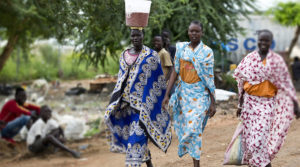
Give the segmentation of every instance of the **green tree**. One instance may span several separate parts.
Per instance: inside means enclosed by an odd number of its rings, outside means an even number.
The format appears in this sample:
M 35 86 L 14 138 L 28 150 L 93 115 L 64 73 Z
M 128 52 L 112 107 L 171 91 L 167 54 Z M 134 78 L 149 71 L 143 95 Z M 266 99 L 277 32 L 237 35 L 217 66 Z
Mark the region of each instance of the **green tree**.
M 84 1 L 74 0 L 2 0 L 0 3 L 0 37 L 7 39 L 7 43 L 0 56 L 0 70 L 2 69 L 5 62 L 16 45 L 21 45 L 24 49 L 36 39 L 45 39 L 53 37 L 62 42 L 67 38 L 76 41 L 77 51 L 81 54 L 81 58 L 95 65 L 104 64 L 106 54 L 110 54 L 116 57 L 117 53 L 129 44 L 129 30 L 125 25 L 125 19 L 124 0 L 88 0 Z M 153 0 L 151 10 L 149 21 L 149 25 L 146 29 L 145 43 L 149 44 L 154 34 L 160 33 L 162 29 L 167 28 L 172 32 L 173 37 L 173 41 L 187 41 L 187 28 L 189 23 L 193 20 L 200 20 L 204 25 L 205 36 L 203 38 L 204 42 L 211 46 L 220 41 L 226 43 L 227 39 L 235 35 L 242 30 L 237 21 L 243 16 L 247 16 L 253 8 L 253 4 L 254 0 L 173 0 Z M 213 45 L 214 49 L 222 50 L 220 45 Z
M 51 45 L 42 45 L 38 47 L 38 49 L 44 61 L 46 62 L 50 65 L 54 67 L 58 67 L 59 65 L 59 60 L 60 62 L 59 57 L 60 59 L 59 54 L 60 54 L 58 50 L 54 49 Z
M 203 23 L 205 35 L 203 38 L 204 42 L 223 53 L 224 53 L 220 45 L 214 45 L 211 43 L 217 43 L 221 41 L 225 43 L 231 37 L 242 31 L 242 29 L 238 23 L 242 16 L 247 16 L 254 8 L 253 4 L 255 0 L 208 0 L 153 0 L 150 14 L 148 27 L 145 28 L 145 43 L 149 44 L 153 35 L 160 33 L 162 29 L 168 29 L 172 32 L 173 42 L 178 41 L 184 41 L 188 40 L 187 31 L 187 27 L 192 20 L 199 20 Z M 94 64 L 104 63 L 105 55 L 109 52 L 111 55 L 116 56 L 116 51 L 124 49 L 129 43 L 129 29 L 125 25 L 125 21 L 124 0 L 88 0 L 78 4 L 82 12 L 82 18 L 85 23 L 85 25 L 82 30 L 79 30 L 79 38 L 76 44 L 82 48 L 78 50 L 82 53 L 82 59 L 85 59 Z
M 92 0 L 88 1 L 82 1 L 77 7 L 81 9 L 81 16 L 85 25 L 79 31 L 79 37 L 76 44 L 83 48 L 78 49 L 82 56 L 81 57 L 82 60 L 86 60 L 90 63 L 96 65 L 100 64 L 103 65 L 106 58 L 106 54 L 109 53 L 115 57 L 117 57 L 116 53 L 121 50 L 127 45 L 129 44 L 129 28 L 125 24 L 125 5 L 124 0 Z M 146 29 L 145 43 L 150 43 L 153 32 L 157 32 L 162 29 L 167 18 L 171 17 L 172 9 L 172 3 L 170 3 L 166 0 L 157 0 L 153 1 L 151 13 L 148 26 Z
M 295 34 L 290 44 L 287 55 L 290 56 L 291 53 L 298 40 L 300 33 L 300 2 L 289 2 L 285 3 L 280 3 L 275 7 L 273 8 L 268 12 L 274 15 L 276 21 L 277 21 L 281 24 L 287 26 L 296 26 L 296 29 Z
M 79 8 L 74 8 L 74 1 L 58 0 L 0 0 L 0 37 L 7 40 L 7 42 L 0 55 L 0 71 L 1 71 L 6 61 L 9 57 L 16 46 L 19 46 L 23 48 L 27 48 L 34 40 L 39 39 L 47 39 L 53 37 L 57 39 L 58 41 L 63 42 L 64 39 L 74 33 L 74 27 L 79 26 L 77 24 L 80 19 L 76 19 L 79 12 Z

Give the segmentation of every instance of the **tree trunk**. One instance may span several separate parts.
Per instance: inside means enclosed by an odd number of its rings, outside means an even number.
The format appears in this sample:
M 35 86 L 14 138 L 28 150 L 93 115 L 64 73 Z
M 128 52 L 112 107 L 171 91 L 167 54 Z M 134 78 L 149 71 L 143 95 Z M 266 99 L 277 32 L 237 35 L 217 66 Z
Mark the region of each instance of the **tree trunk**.
M 15 45 L 18 39 L 18 35 L 14 35 L 10 37 L 9 37 L 8 41 L 3 51 L 0 56 L 0 71 L 2 70 L 5 64 L 5 63 L 9 57 L 12 52 Z
M 288 54 L 288 58 L 290 58 L 291 54 L 292 51 L 298 40 L 298 38 L 300 34 L 300 25 L 298 25 L 296 29 L 295 35 L 292 41 L 291 42 L 290 46 L 289 47 Z

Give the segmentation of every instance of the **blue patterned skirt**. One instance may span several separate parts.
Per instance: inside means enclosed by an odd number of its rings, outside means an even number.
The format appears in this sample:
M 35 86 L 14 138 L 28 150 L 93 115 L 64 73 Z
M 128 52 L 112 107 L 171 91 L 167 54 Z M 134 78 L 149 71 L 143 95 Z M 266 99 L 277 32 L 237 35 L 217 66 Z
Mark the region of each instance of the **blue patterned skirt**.
M 113 150 L 112 151 L 123 153 L 126 153 L 126 167 L 139 167 L 144 162 L 150 159 L 150 152 L 147 146 L 148 138 L 144 130 L 139 124 L 139 111 L 133 108 L 128 105 L 122 109 L 117 112 L 113 113 L 114 116 L 110 118 L 114 128 L 113 139 L 113 145 L 117 145 L 117 147 L 123 149 Z

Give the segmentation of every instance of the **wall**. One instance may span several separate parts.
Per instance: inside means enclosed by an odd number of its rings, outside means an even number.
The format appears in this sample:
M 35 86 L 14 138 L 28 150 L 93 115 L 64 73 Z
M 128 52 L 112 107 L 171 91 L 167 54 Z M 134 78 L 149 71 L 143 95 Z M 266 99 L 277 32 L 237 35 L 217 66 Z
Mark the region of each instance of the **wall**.
M 231 38 L 227 45 L 228 50 L 230 50 L 228 57 L 231 60 L 235 63 L 238 63 L 247 53 L 257 49 L 257 38 L 256 31 L 259 30 L 264 29 L 268 29 L 273 32 L 274 38 L 272 46 L 272 49 L 276 52 L 281 52 L 287 50 L 294 35 L 295 31 L 295 27 L 289 27 L 283 26 L 278 23 L 277 23 L 269 16 L 261 16 L 253 15 L 248 18 L 251 20 L 244 19 L 240 21 L 240 25 L 245 28 L 245 35 L 238 35 L 237 38 Z M 300 41 L 299 39 L 297 46 L 300 46 Z

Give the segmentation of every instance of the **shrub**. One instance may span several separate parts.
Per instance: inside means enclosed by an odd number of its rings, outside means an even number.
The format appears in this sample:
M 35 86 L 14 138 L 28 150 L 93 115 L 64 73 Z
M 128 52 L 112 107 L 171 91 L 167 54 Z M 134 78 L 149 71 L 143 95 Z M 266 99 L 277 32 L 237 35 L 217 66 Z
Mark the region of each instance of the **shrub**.
M 223 74 L 221 75 L 222 79 L 222 83 L 221 88 L 227 90 L 231 91 L 238 92 L 237 82 L 232 76 L 232 75 L 227 74 Z
M 13 52 L 11 56 L 6 63 L 2 71 L 0 71 L 0 82 L 16 82 L 21 81 L 32 80 L 40 78 L 45 78 L 46 80 L 65 79 L 81 79 L 94 78 L 97 74 L 107 73 L 111 75 L 115 75 L 118 71 L 119 67 L 117 58 L 116 60 L 108 53 L 103 67 L 98 68 L 88 64 L 84 61 L 80 61 L 80 55 L 71 53 L 59 55 L 59 52 L 49 45 L 42 45 L 33 50 L 32 53 L 20 53 L 19 65 L 17 65 L 16 55 L 18 50 Z M 18 72 L 16 71 L 18 66 Z

